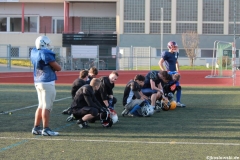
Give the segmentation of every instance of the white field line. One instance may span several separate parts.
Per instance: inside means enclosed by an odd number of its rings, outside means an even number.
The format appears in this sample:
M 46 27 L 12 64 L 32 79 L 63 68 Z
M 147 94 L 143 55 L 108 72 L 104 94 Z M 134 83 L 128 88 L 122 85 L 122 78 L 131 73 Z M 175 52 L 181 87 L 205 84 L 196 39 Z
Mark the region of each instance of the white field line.
M 65 141 L 82 142 L 98 142 L 115 143 L 131 143 L 148 144 L 163 144 L 180 145 L 210 145 L 227 146 L 240 146 L 240 143 L 210 143 L 192 142 L 159 142 L 139 141 L 125 141 L 107 140 L 87 140 L 81 139 L 83 140 L 75 139 L 64 139 L 42 138 L 26 138 L 8 137 L 0 137 L 0 139 L 13 140 L 35 140 L 44 141 L 48 140 L 49 141 Z
M 36 105 L 33 105 L 25 107 L 12 110 L 8 111 L 3 112 L 5 113 L 0 113 L 0 116 L 2 114 L 6 114 L 10 112 L 13 112 L 26 109 L 38 106 L 38 104 L 34 104 Z M 53 102 L 56 102 L 61 101 L 67 99 L 72 98 L 70 97 L 66 97 L 64 98 L 58 99 Z

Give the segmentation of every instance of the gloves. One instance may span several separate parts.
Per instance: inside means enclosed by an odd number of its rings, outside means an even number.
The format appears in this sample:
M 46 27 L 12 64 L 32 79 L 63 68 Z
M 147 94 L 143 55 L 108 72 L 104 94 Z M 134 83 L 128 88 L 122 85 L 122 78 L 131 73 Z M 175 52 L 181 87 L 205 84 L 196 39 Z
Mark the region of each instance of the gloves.
M 105 107 L 101 107 L 100 110 L 101 113 L 107 112 L 107 108 Z
M 114 109 L 113 100 L 112 98 L 108 100 L 109 105 L 108 108 L 113 109 Z

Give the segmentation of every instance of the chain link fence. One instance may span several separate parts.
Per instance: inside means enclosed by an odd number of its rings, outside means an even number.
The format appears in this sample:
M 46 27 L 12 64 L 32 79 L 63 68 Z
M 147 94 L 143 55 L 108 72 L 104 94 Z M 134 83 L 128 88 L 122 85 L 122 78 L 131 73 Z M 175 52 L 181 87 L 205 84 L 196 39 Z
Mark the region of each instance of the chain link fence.
M 88 69 L 94 66 L 100 70 L 150 70 L 152 63 L 157 63 L 154 48 L 150 47 L 117 47 L 116 52 L 111 56 L 98 56 L 98 58 L 72 58 L 71 51 L 64 56 L 62 47 L 55 47 L 51 50 L 56 54 L 56 61 L 59 63 L 63 70 L 69 71 L 76 70 Z M 11 60 L 23 60 L 26 67 L 32 68 L 32 65 L 30 61 L 30 56 L 33 46 L 17 47 L 18 46 L 5 45 L 1 44 L 0 47 L 0 64 L 9 69 L 11 69 Z M 24 64 L 19 64 L 21 66 Z
M 0 64 L 4 67 L 9 68 L 7 69 L 11 69 L 11 45 L 9 44 L 0 44 Z

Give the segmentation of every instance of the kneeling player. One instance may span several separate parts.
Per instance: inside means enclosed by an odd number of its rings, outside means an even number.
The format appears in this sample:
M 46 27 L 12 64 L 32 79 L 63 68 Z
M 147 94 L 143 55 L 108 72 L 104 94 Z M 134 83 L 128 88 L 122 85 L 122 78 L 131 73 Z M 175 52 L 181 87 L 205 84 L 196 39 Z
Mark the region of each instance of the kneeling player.
M 99 89 L 100 85 L 100 80 L 96 78 L 93 78 L 89 85 L 87 84 L 83 86 L 77 91 L 71 106 L 73 110 L 73 114 L 69 117 L 68 116 L 67 121 L 77 120 L 77 124 L 78 124 L 80 128 L 85 128 L 89 127 L 88 125 L 88 121 L 90 121 L 96 118 L 97 120 L 99 116 L 102 123 L 108 123 L 104 126 L 106 127 L 110 127 L 112 124 L 111 118 L 107 115 L 110 115 L 106 107 L 102 107 L 100 103 L 97 100 L 94 95 L 95 91 Z
M 149 100 L 147 99 L 149 98 L 142 94 L 141 89 L 141 88 L 144 84 L 145 77 L 142 75 L 136 75 L 134 78 L 134 80 L 130 80 L 127 84 L 124 91 L 123 100 L 124 111 L 122 112 L 122 116 L 128 115 L 129 116 L 141 116 L 143 115 L 141 109 L 141 107 L 143 107 L 145 103 L 145 100 Z
M 180 104 L 181 94 L 181 89 L 182 89 L 179 82 L 180 78 L 180 74 L 177 72 L 168 72 L 168 74 L 172 75 L 172 80 L 170 81 L 163 87 L 164 93 L 166 96 L 168 93 L 172 93 L 174 94 L 177 90 L 176 97 L 177 107 L 181 107 L 183 108 L 187 106 L 185 105 L 181 103 Z

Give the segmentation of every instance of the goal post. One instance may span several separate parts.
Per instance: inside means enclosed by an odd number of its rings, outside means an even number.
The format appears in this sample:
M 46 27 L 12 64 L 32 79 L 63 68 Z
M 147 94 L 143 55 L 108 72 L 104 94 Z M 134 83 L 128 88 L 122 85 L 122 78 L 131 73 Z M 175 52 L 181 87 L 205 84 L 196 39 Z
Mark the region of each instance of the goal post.
M 205 78 L 232 78 L 233 80 L 233 86 L 235 85 L 235 81 L 236 75 L 235 77 L 236 71 L 236 66 L 235 62 L 236 58 L 235 45 L 233 42 L 217 41 L 215 41 L 214 44 L 212 62 L 211 67 L 212 67 L 211 71 L 211 75 L 206 76 Z

